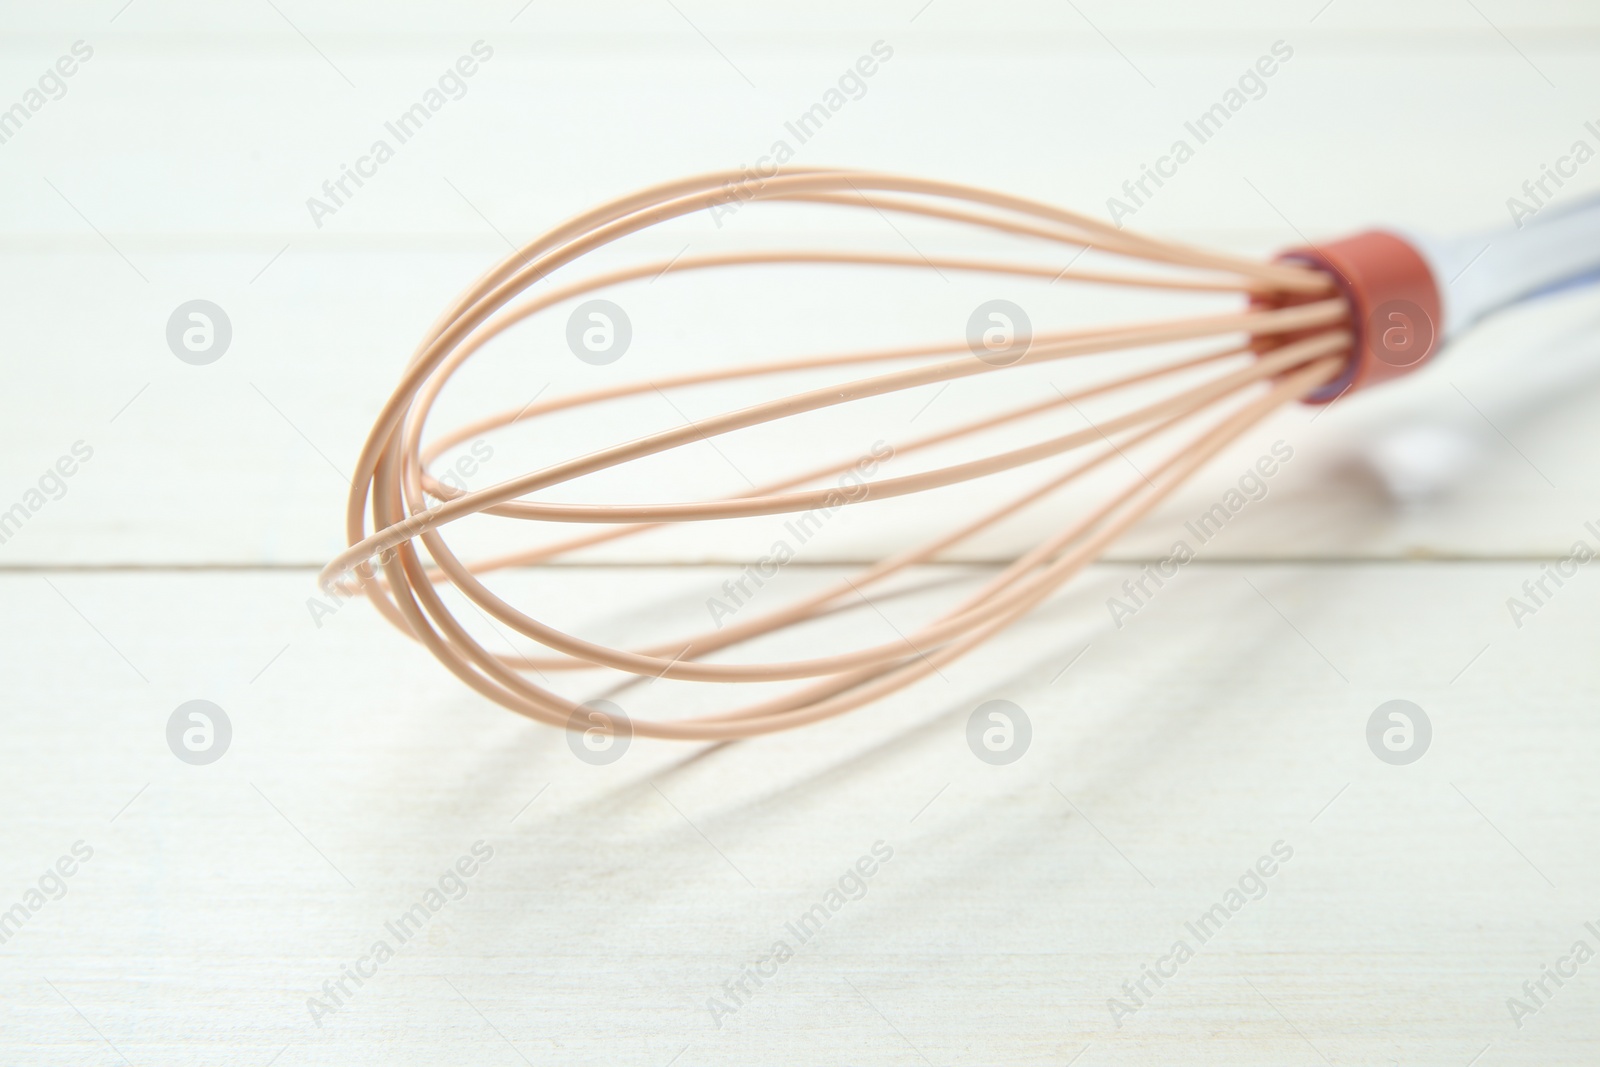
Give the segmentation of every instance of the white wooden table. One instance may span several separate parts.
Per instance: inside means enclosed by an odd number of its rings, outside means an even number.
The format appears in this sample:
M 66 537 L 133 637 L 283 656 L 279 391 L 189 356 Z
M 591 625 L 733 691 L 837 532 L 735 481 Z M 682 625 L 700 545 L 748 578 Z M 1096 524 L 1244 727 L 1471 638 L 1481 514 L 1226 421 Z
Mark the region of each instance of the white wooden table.
M 1518 627 L 1506 602 L 1600 523 L 1600 296 L 1577 293 L 1493 321 L 1426 374 L 1318 416 L 1295 408 L 1253 433 L 1048 605 L 1006 636 L 886 703 L 801 731 L 714 748 L 640 740 L 608 767 L 575 760 L 565 738 L 477 698 L 359 603 L 313 620 L 314 569 L 339 549 L 346 471 L 415 338 L 450 297 L 507 248 L 595 201 L 666 177 L 751 162 L 877 40 L 894 54 L 799 159 L 951 177 L 1102 213 L 1104 202 L 1277 40 L 1294 58 L 1130 225 L 1249 252 L 1388 220 L 1444 231 L 1505 224 L 1505 201 L 1600 118 L 1600 12 L 1577 2 L 1195 4 L 831 4 L 783 13 L 698 2 L 588 6 L 240 5 L 113 1 L 9 13 L 0 46 L 0 104 L 10 106 L 81 39 L 94 52 L 0 149 L 0 265 L 11 331 L 0 398 L 0 509 L 18 502 L 79 441 L 93 452 L 0 548 L 5 745 L 0 786 L 0 1060 L 34 1064 L 502 1063 L 1589 1064 L 1600 1036 L 1600 962 L 1572 957 L 1576 941 L 1600 953 L 1597 574 L 1585 566 Z M 582 632 L 618 636 L 694 604 L 740 564 L 723 544 L 668 542 L 585 566 L 524 570 L 505 581 Z M 1264 448 L 1282 438 L 1297 451 L 1270 490 L 1146 609 L 1117 629 L 1104 602 Z M 479 40 L 492 49 L 465 89 L 319 229 L 304 203 Z M 208 367 L 175 360 L 163 333 L 173 308 L 198 297 L 224 307 L 234 328 L 229 352 Z M 597 380 L 575 360 L 536 359 L 465 386 L 459 408 Z M 968 716 L 994 698 L 1023 708 L 1034 734 L 1021 760 L 991 767 L 967 748 Z M 1368 717 L 1395 698 L 1426 709 L 1432 742 L 1419 762 L 1390 766 L 1368 749 Z M 224 708 L 233 736 L 214 764 L 175 759 L 165 732 L 174 708 L 200 698 Z M 1397 494 L 1399 431 L 1420 425 L 1461 444 L 1460 468 Z M 785 574 L 798 589 L 894 538 L 855 521 Z M 1046 514 L 923 576 L 970 579 L 1052 526 Z M 833 321 L 910 332 L 927 326 L 911 304 L 872 321 L 859 308 Z M 650 352 L 673 368 L 708 355 L 664 342 Z M 1597 162 L 1564 195 L 1600 184 Z

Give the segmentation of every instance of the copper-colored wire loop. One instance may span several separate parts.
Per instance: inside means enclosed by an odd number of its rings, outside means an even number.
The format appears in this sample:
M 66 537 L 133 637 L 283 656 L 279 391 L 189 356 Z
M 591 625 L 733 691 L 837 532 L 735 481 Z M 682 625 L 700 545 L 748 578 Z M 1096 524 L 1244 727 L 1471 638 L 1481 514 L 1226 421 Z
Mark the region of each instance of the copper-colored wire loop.
M 914 683 L 982 643 L 1044 601 L 1214 455 L 1276 409 L 1314 393 L 1342 374 L 1350 352 L 1349 308 L 1326 274 L 1290 263 L 1267 263 L 1143 236 L 1043 203 L 951 183 L 837 169 L 789 169 L 758 182 L 731 171 L 666 183 L 602 205 L 538 237 L 483 276 L 430 328 L 380 414 L 358 459 L 346 516 L 349 546 L 320 575 L 325 588 L 366 594 L 382 614 L 479 693 L 530 718 L 565 728 L 582 705 L 546 687 L 549 672 L 602 669 L 636 678 L 721 683 L 792 682 L 777 693 L 748 684 L 749 702 L 703 716 L 631 721 L 635 735 L 700 740 L 746 737 L 814 722 L 867 704 Z M 697 212 L 725 209 L 734 199 L 917 217 L 1135 264 L 1136 271 L 1073 270 L 1070 282 L 1241 296 L 1237 309 L 1206 315 L 1038 334 L 1019 360 L 1004 366 L 975 357 L 964 343 L 833 353 L 666 376 L 550 399 L 474 421 L 423 444 L 425 422 L 442 388 L 476 350 L 516 323 L 586 294 L 663 274 L 801 263 L 994 274 L 1051 281 L 1062 272 L 1034 262 L 855 251 L 749 251 L 688 255 L 568 280 L 581 258 L 656 224 Z M 800 513 L 839 500 L 830 482 L 852 462 L 825 464 L 730 497 L 662 503 L 578 503 L 549 498 L 556 487 L 621 465 L 779 420 L 896 392 L 1102 353 L 1138 350 L 1175 353 L 1164 362 L 1141 361 L 1120 375 L 896 445 L 895 460 L 1090 398 L 1136 398 L 1089 428 L 923 470 L 872 478 L 850 495 L 849 506 L 954 486 L 1066 456 L 1074 462 L 1027 491 L 796 600 L 638 648 L 610 648 L 542 622 L 494 593 L 479 577 L 489 571 L 544 562 L 668 524 Z M 810 658 L 759 662 L 726 657 L 726 651 L 860 602 L 868 590 L 944 554 L 1106 465 L 1126 449 L 1171 441 L 1164 459 L 1142 466 L 1085 513 L 1062 516 L 1059 528 L 943 612 L 891 640 Z M 481 434 L 637 394 L 837 368 L 840 380 L 622 442 L 469 492 L 429 474 L 430 461 Z M 456 557 L 444 535 L 449 524 L 480 514 L 510 520 L 574 524 L 566 539 L 470 564 Z M 490 651 L 463 626 L 440 593 L 446 583 L 468 599 L 479 614 L 541 649 L 525 654 Z

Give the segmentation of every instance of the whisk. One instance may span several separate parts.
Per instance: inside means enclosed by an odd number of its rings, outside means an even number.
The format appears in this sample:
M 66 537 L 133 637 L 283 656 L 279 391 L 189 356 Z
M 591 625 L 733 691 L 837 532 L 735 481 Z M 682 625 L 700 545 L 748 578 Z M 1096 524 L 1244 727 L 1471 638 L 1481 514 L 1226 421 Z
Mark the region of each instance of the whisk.
M 733 686 L 737 706 L 704 714 L 606 724 L 634 735 L 697 740 L 740 738 L 795 727 L 855 709 L 917 682 L 985 642 L 1039 605 L 1224 448 L 1285 404 L 1323 403 L 1423 366 L 1443 340 L 1495 309 L 1593 276 L 1600 263 L 1600 202 L 1534 222 L 1514 236 L 1432 243 L 1381 231 L 1288 251 L 1270 263 L 1136 234 L 1070 210 L 958 184 L 868 172 L 798 168 L 767 175 L 724 171 L 662 184 L 599 206 L 534 239 L 481 277 L 427 331 L 360 453 L 346 514 L 349 546 L 320 575 L 325 590 L 365 594 L 385 617 L 479 693 L 534 720 L 581 731 L 602 720 L 594 707 L 549 688 L 551 672 L 602 671 L 614 679 L 664 679 Z M 444 386 L 484 344 L 522 321 L 596 293 L 658 278 L 796 264 L 889 271 L 928 271 L 1241 299 L 1235 307 L 1207 314 L 1034 333 L 1009 305 L 996 305 L 963 337 L 947 342 L 777 358 L 590 389 L 484 417 L 423 443 L 429 416 Z M 729 623 L 697 624 L 640 648 L 614 647 L 565 631 L 511 604 L 481 579 L 488 572 L 562 560 L 581 550 L 675 524 L 821 514 L 1011 474 L 1036 474 L 1028 488 L 949 524 L 803 596 Z M 1081 366 L 1091 362 L 1112 372 L 873 452 L 870 461 L 821 462 L 739 492 L 681 501 L 572 502 L 552 498 L 552 491 L 592 475 L 770 423 L 920 387 L 956 384 L 1044 365 Z M 671 219 L 779 202 L 819 212 L 863 211 L 884 221 L 910 217 L 1025 242 L 1058 256 L 1051 263 L 852 249 L 743 249 L 644 262 L 576 277 L 587 256 Z M 1054 519 L 1060 525 L 965 596 L 893 638 L 805 658 L 755 661 L 737 652 L 755 642 L 861 604 L 909 569 L 938 560 L 1068 488 L 1102 484 L 1094 503 Z M 837 379 L 624 440 L 470 491 L 429 472 L 437 457 L 482 435 L 545 426 L 552 417 L 656 391 L 665 395 L 737 380 L 765 381 L 826 373 Z M 444 538 L 451 524 L 474 516 L 519 522 L 575 524 L 579 533 L 466 564 Z M 970 443 L 993 431 L 1058 416 L 1091 401 L 1108 412 L 1081 429 L 1052 426 L 1026 446 L 981 450 Z M 476 611 L 537 646 L 524 653 L 489 651 L 461 622 L 440 591 L 451 585 Z M 960 460 L 872 478 L 881 468 L 954 447 L 967 449 Z M 1154 464 L 1122 464 L 1132 449 L 1162 450 Z M 1132 264 L 1112 271 L 1075 264 L 1090 249 L 1096 262 Z M 797 433 L 794 452 L 812 454 L 816 438 Z

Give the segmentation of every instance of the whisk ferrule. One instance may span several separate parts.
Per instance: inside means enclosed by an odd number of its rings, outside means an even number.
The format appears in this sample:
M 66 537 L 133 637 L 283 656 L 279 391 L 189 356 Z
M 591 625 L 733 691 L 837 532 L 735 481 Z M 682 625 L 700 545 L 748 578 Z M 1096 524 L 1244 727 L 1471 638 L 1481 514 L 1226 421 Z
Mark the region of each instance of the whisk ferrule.
M 1347 364 L 1338 377 L 1303 398 L 1305 403 L 1329 403 L 1346 392 L 1387 381 L 1418 369 L 1439 349 L 1441 338 L 1441 291 L 1425 258 L 1408 240 L 1386 231 L 1370 231 L 1332 242 L 1287 250 L 1277 257 L 1277 262 L 1311 266 L 1330 275 L 1349 305 L 1349 325 L 1352 342 Z M 1260 307 L 1278 308 L 1299 305 L 1315 298 L 1297 292 L 1257 295 L 1251 303 Z M 1277 334 L 1255 340 L 1257 351 L 1262 353 L 1301 338 L 1306 334 Z

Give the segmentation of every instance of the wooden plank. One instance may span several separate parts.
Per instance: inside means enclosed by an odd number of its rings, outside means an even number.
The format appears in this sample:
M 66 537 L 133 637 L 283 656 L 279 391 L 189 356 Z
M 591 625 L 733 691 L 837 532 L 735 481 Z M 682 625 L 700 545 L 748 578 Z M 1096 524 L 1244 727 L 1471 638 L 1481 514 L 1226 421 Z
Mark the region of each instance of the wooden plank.
M 1086 1048 L 1081 1063 L 1467 1062 L 1487 1046 L 1501 1062 L 1585 1063 L 1595 1038 L 1596 990 L 1584 967 L 1517 1028 L 1505 1004 L 1581 938 L 1593 946 L 1592 853 L 1577 847 L 1596 804 L 1590 639 L 1600 614 L 1587 571 L 1517 630 L 1502 606 L 1534 565 L 1424 563 L 1321 567 L 1195 565 L 1119 631 L 1098 604 L 1131 570 L 1107 565 L 1007 637 L 885 705 L 804 731 L 715 749 L 639 740 L 607 768 L 578 762 L 563 739 L 472 696 L 360 605 L 313 627 L 304 610 L 305 574 L 48 574 L 7 576 L 10 751 L 1 839 L 9 906 L 80 839 L 94 852 L 3 948 L 0 1047 L 13 1059 L 158 1058 L 281 1063 L 438 1061 L 472 1042 L 486 1059 L 662 1063 L 804 1061 L 1063 1062 Z M 517 580 L 556 616 L 599 636 L 635 630 L 718 579 L 715 570 L 530 572 Z M 306 1002 L 355 961 L 479 839 L 495 850 L 451 901 L 317 1027 Z M 179 763 L 162 734 L 174 707 L 195 697 L 216 701 L 232 719 L 232 747 L 208 767 Z M 1031 747 L 1007 767 L 979 762 L 964 741 L 968 715 L 987 699 L 1013 700 L 1032 719 Z M 1426 756 L 1406 767 L 1375 759 L 1364 734 L 1374 708 L 1396 697 L 1422 705 L 1434 729 Z M 881 840 L 893 853 L 805 945 L 786 929 Z M 1186 929 L 1280 841 L 1294 851 L 1204 945 Z M 1107 1006 L 1181 939 L 1196 953 L 1117 1026 Z M 738 1004 L 722 988 L 786 938 L 795 954 Z

